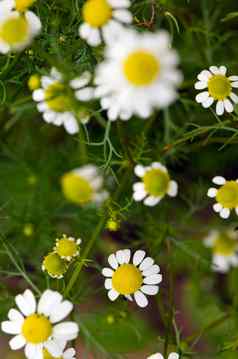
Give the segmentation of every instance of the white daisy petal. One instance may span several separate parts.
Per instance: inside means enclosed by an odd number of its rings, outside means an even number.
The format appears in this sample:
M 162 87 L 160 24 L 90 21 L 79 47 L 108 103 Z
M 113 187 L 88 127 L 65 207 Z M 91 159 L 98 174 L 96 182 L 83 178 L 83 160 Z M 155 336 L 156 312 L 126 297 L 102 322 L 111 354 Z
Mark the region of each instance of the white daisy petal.
M 213 207 L 214 211 L 218 213 L 221 212 L 221 211 L 223 208 L 221 204 L 219 203 L 217 203 L 213 205 Z
M 233 112 L 234 108 L 230 100 L 229 99 L 225 99 L 224 102 L 224 106 L 225 110 L 229 113 Z
M 207 82 L 205 81 L 198 81 L 200 82 L 196 82 L 194 87 L 196 88 L 194 89 L 201 90 L 207 88 Z
M 136 190 L 133 194 L 133 199 L 137 202 L 141 201 L 146 197 L 147 193 L 143 190 Z
M 144 294 L 140 291 L 138 291 L 134 293 L 134 296 L 135 300 L 139 307 L 143 308 L 147 306 L 148 304 L 148 300 Z
M 108 292 L 108 296 L 111 301 L 114 301 L 118 298 L 119 294 L 116 290 L 112 289 Z
M 213 183 L 219 185 L 224 185 L 226 182 L 225 178 L 221 176 L 215 176 L 212 180 Z
M 157 264 L 151 266 L 142 272 L 143 276 L 149 276 L 154 274 L 158 274 L 160 272 L 160 268 Z
M 22 322 L 17 322 L 5 321 L 1 323 L 1 327 L 2 331 L 8 334 L 16 335 L 21 333 Z
M 175 353 L 170 353 L 168 359 L 179 359 L 179 354 Z
M 124 9 L 117 9 L 119 10 L 114 10 L 113 13 L 113 17 L 118 20 L 124 23 L 128 24 L 132 22 L 133 18 L 132 14 L 128 11 Z
M 230 97 L 232 101 L 236 104 L 238 104 L 238 97 L 235 93 L 231 92 Z
M 125 263 L 129 263 L 131 257 L 131 253 L 130 249 L 125 249 L 124 252 L 124 261 Z
M 238 76 L 230 76 L 229 79 L 231 81 L 238 81 Z
M 205 92 L 202 92 L 197 95 L 196 96 L 196 102 L 201 103 L 202 103 L 207 100 L 209 96 L 209 92 L 207 91 L 203 91 Z
M 225 219 L 229 218 L 230 214 L 230 210 L 226 208 L 223 208 L 220 212 L 220 217 L 224 219 Z
M 108 262 L 110 266 L 114 269 L 117 269 L 118 268 L 118 264 L 115 254 L 111 254 L 108 258 Z
M 238 216 L 238 207 L 237 208 L 236 206 L 235 211 Z
M 8 313 L 8 317 L 10 321 L 15 321 L 23 323 L 24 319 L 23 315 L 17 310 L 15 309 L 11 309 Z
M 64 323 L 60 323 L 54 326 L 53 331 L 53 335 L 56 340 L 70 341 L 75 339 L 77 338 L 79 329 L 78 326 L 75 322 L 62 322 Z
M 155 274 L 144 278 L 144 281 L 143 279 L 144 284 L 153 285 L 160 283 L 162 280 L 162 275 L 160 274 Z
M 52 291 L 53 290 L 46 290 L 41 297 L 38 304 L 38 313 L 41 314 L 45 315 L 47 317 L 49 316 L 53 307 L 58 304 L 62 301 L 62 296 L 60 293 Z
M 116 257 L 117 261 L 119 264 L 123 264 L 124 262 L 124 257 L 125 259 L 124 255 L 124 251 L 122 250 L 120 250 L 116 252 Z
M 225 66 L 220 66 L 219 69 L 220 73 L 225 76 L 226 75 L 227 69 Z
M 174 197 L 177 195 L 178 191 L 178 185 L 176 181 L 172 180 L 171 180 L 169 184 L 169 187 L 167 193 L 169 196 Z
M 45 347 L 50 354 L 54 357 L 57 358 L 55 357 L 59 358 L 62 354 L 62 347 L 57 341 L 53 340 L 49 340 L 49 342 L 48 340 L 46 344 L 45 342 Z
M 104 283 L 105 288 L 108 290 L 112 289 L 112 279 L 110 278 L 111 279 L 107 278 Z
M 159 353 L 156 353 L 152 355 L 147 358 L 148 359 L 164 359 L 163 355 Z
M 207 82 L 212 75 L 210 71 L 206 70 L 204 70 L 198 75 L 198 79 L 201 81 Z
M 212 97 L 208 97 L 205 101 L 202 102 L 202 105 L 204 108 L 208 108 L 214 103 L 214 99 Z
M 138 266 L 143 260 L 146 254 L 146 252 L 142 250 L 137 250 L 134 255 L 133 258 L 133 264 L 136 266 Z
M 109 268 L 105 268 L 102 270 L 102 274 L 106 277 L 112 277 L 114 273 L 115 272 L 111 269 Z
M 138 177 L 142 177 L 144 176 L 146 172 L 146 168 L 144 166 L 140 165 L 136 165 L 135 170 L 134 168 L 135 173 Z
M 149 196 L 144 200 L 144 204 L 148 206 L 153 206 L 157 205 L 160 201 L 162 197 L 159 197 Z
M 210 68 L 209 68 L 212 73 L 215 74 L 219 74 L 219 70 L 217 66 L 210 66 Z
M 238 88 L 238 81 L 234 82 L 232 82 L 231 85 L 233 88 Z
M 33 91 L 32 98 L 33 96 L 33 100 L 37 102 L 42 101 L 45 99 L 45 94 L 44 90 L 40 89 L 36 89 L 38 90 Z
M 9 345 L 12 350 L 18 350 L 24 347 L 26 343 L 26 341 L 22 335 L 21 334 L 16 336 L 10 340 Z
M 70 314 L 73 309 L 73 306 L 71 302 L 66 300 L 60 303 L 59 303 L 53 307 L 49 317 L 51 322 L 54 323 L 56 323 L 64 319 Z
M 143 271 L 144 271 L 149 268 L 154 264 L 154 260 L 150 257 L 146 257 L 141 263 L 139 267 L 140 270 Z
M 215 198 L 217 193 L 217 189 L 215 188 L 210 188 L 207 193 L 207 196 L 211 198 Z
M 223 101 L 218 101 L 216 105 L 216 112 L 218 116 L 219 116 L 223 115 L 224 111 L 224 105 Z
M 154 295 L 158 294 L 159 290 L 159 287 L 156 285 L 143 285 L 140 289 L 144 294 L 149 295 Z

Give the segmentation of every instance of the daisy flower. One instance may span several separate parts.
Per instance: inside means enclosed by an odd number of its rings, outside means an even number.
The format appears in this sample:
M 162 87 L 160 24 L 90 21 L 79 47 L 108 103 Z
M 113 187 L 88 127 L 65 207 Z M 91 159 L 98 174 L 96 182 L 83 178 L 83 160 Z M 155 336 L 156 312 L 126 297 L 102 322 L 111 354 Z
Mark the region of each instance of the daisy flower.
M 134 170 L 136 175 L 143 180 L 140 182 L 136 182 L 133 186 L 133 197 L 135 201 L 143 201 L 145 205 L 149 206 L 153 206 L 157 205 L 160 201 L 166 194 L 172 197 L 176 197 L 178 190 L 178 186 L 176 181 L 172 180 L 171 181 L 167 168 L 157 161 L 148 166 L 145 167 L 141 165 L 137 165 Z
M 61 181 L 63 193 L 67 200 L 79 205 L 83 205 L 91 203 L 101 204 L 103 202 L 108 198 L 108 192 L 103 189 L 103 178 L 100 174 L 98 167 L 89 164 L 73 170 L 63 175 Z
M 111 268 L 103 268 L 102 273 L 106 278 L 105 283 L 105 287 L 108 291 L 108 296 L 110 300 L 114 301 L 121 295 L 131 301 L 135 299 L 136 303 L 142 308 L 148 306 L 148 300 L 146 295 L 156 295 L 159 290 L 159 284 L 162 280 L 162 275 L 159 274 L 160 270 L 159 266 L 155 264 L 153 258 L 147 257 L 145 251 L 141 250 L 137 250 L 134 254 L 132 259 L 132 263 L 130 263 L 131 257 L 131 252 L 128 248 L 124 250 L 120 250 L 108 257 L 108 262 Z
M 31 291 L 28 289 L 21 295 L 17 295 L 15 299 L 18 310 L 14 309 L 11 309 L 8 314 L 8 321 L 2 322 L 1 327 L 3 332 L 14 335 L 14 338 L 10 340 L 9 344 L 12 350 L 17 350 L 25 347 L 25 356 L 30 359 L 43 359 L 43 350 L 45 349 L 54 357 L 60 357 L 67 342 L 77 338 L 79 329 L 78 326 L 75 322 L 60 322 L 69 315 L 73 308 L 72 302 L 63 299 L 62 295 L 60 293 L 50 290 L 46 290 L 41 296 L 37 304 L 35 297 Z
M 176 88 L 181 83 L 182 77 L 181 73 L 176 67 L 178 63 L 178 56 L 175 50 L 171 49 L 171 39 L 169 35 L 166 31 L 161 31 L 154 33 L 139 33 L 133 30 L 128 30 L 122 29 L 118 35 L 118 40 L 107 44 L 105 52 L 105 60 L 97 66 L 95 81 L 97 87 L 94 94 L 101 99 L 101 105 L 103 109 L 107 110 L 109 119 L 113 121 L 119 118 L 123 120 L 129 120 L 134 114 L 144 118 L 149 117 L 155 108 L 165 108 L 177 99 L 177 94 Z
M 204 108 L 209 108 L 216 100 L 216 112 L 219 116 L 223 115 L 224 111 L 231 113 L 234 109 L 234 104 L 238 104 L 238 96 L 233 92 L 233 88 L 238 88 L 238 76 L 226 76 L 227 68 L 224 66 L 216 67 L 218 66 L 212 66 L 207 70 L 203 70 L 198 76 L 198 82 L 195 83 L 195 89 L 200 90 L 204 90 L 196 96 L 196 101 L 201 104 Z
M 215 212 L 219 213 L 220 217 L 224 219 L 230 218 L 229 217 L 232 209 L 235 209 L 236 214 L 238 215 L 238 180 L 234 180 L 226 181 L 225 177 L 219 176 L 217 176 L 213 178 L 212 182 L 217 185 L 222 186 L 218 189 L 213 187 L 209 189 L 207 193 L 208 197 L 212 198 L 216 198 L 217 203 L 213 204 L 213 208 Z
M 76 353 L 75 349 L 71 348 L 67 349 L 63 352 L 63 353 L 61 357 L 59 358 L 58 359 L 76 359 Z M 58 358 L 53 357 L 46 349 L 44 349 L 43 354 L 43 359 L 56 359 Z
M 212 263 L 213 263 L 212 268 L 215 271 L 219 272 L 224 273 L 228 272 L 231 267 L 238 267 L 238 235 L 235 231 L 231 230 L 224 231 L 212 230 L 204 240 L 204 245 L 212 249 L 213 256 Z
M 86 40 L 89 45 L 94 46 L 98 46 L 102 42 L 102 38 L 106 41 L 110 41 L 115 40 L 118 32 L 123 25 L 124 24 L 128 24 L 132 22 L 132 15 L 128 9 L 130 6 L 130 0 L 86 0 L 83 6 L 82 13 L 84 23 L 79 27 L 79 34 L 82 38 Z
M 54 249 L 56 253 L 61 257 L 59 258 L 65 259 L 65 260 L 70 262 L 72 259 L 78 256 L 80 252 L 80 248 L 79 245 L 81 244 L 82 240 L 80 239 L 76 239 L 73 237 L 69 237 L 64 234 L 61 239 L 56 239 L 56 244 Z
M 148 357 L 146 358 L 148 359 L 164 359 L 164 356 L 162 354 L 158 353 L 152 355 Z M 169 354 L 168 359 L 179 359 L 179 354 L 178 354 L 174 352 L 173 352 Z
M 23 0 L 19 1 L 14 1 L 4 0 L 0 2 L 0 53 L 5 54 L 11 51 L 20 51 L 24 49 L 29 46 L 35 36 L 39 34 L 41 30 L 41 23 L 39 18 L 31 11 L 27 10 L 27 6 L 23 9 L 27 11 L 22 12 L 23 8 L 22 6 Z
M 70 134 L 76 134 L 79 130 L 79 125 L 76 116 L 72 110 L 74 101 L 73 96 L 73 92 L 77 87 L 76 97 L 82 101 L 84 100 L 88 101 L 93 96 L 92 89 L 86 86 L 88 82 L 88 73 L 79 78 L 73 80 L 67 85 L 64 81 L 62 74 L 58 72 L 54 67 L 51 71 L 50 76 L 41 76 L 41 87 L 33 91 L 33 100 L 37 102 L 37 107 L 38 111 L 43 113 L 43 118 L 47 123 L 51 123 L 57 126 L 64 126 L 66 131 Z M 73 89 L 71 94 L 70 87 Z
M 50 252 L 44 259 L 42 265 L 42 269 L 43 271 L 48 273 L 49 276 L 55 279 L 62 279 L 67 271 L 68 269 L 68 264 L 64 259 L 59 256 L 59 254 L 53 251 L 54 252 Z

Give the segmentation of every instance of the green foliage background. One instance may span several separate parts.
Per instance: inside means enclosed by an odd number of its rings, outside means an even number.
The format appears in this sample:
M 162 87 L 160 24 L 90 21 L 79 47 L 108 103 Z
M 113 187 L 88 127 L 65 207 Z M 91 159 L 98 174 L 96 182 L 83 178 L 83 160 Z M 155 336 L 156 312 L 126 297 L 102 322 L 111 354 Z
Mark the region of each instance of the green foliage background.
M 187 0 L 133 0 L 132 7 L 135 27 L 140 31 L 166 28 L 173 37 L 173 46 L 179 51 L 184 79 L 178 102 L 165 111 L 157 112 L 147 121 L 136 118 L 124 123 L 119 121 L 110 125 L 96 102 L 88 110 L 91 116 L 90 124 L 82 127 L 79 136 L 70 137 L 63 129 L 45 124 L 36 109 L 27 86 L 28 77 L 35 73 L 46 74 L 53 64 L 69 78 L 88 70 L 94 71 L 96 64 L 102 60 L 103 48 L 92 49 L 78 37 L 78 27 L 81 22 L 80 11 L 83 1 L 75 0 L 39 0 L 34 7 L 43 24 L 43 32 L 24 53 L 0 56 L 0 215 L 1 237 L 0 266 L 1 271 L 0 294 L 0 318 L 5 318 L 8 309 L 12 306 L 14 295 L 23 289 L 30 280 L 42 291 L 48 286 L 62 291 L 72 273 L 65 278 L 65 282 L 49 280 L 41 271 L 41 263 L 44 256 L 52 247 L 57 236 L 64 233 L 83 238 L 83 248 L 93 235 L 98 222 L 109 219 L 112 213 L 122 221 L 117 233 L 100 231 L 95 245 L 77 282 L 69 296 L 74 303 L 79 305 L 75 317 L 81 326 L 81 336 L 85 345 L 85 352 L 95 351 L 98 358 L 125 358 L 127 353 L 142 351 L 147 355 L 169 349 L 181 352 L 182 358 L 237 359 L 238 330 L 238 270 L 234 269 L 227 275 L 214 274 L 210 269 L 210 252 L 202 245 L 202 239 L 209 229 L 237 226 L 236 215 L 225 222 L 217 217 L 211 210 L 211 201 L 205 196 L 212 177 L 223 174 L 228 178 L 237 178 L 238 109 L 232 114 L 217 118 L 213 110 L 205 110 L 195 102 L 194 82 L 198 73 L 211 65 L 227 65 L 230 74 L 238 74 L 238 49 L 237 45 L 238 27 L 238 9 L 236 0 Z M 143 248 L 160 264 L 165 277 L 160 293 L 147 310 L 143 311 L 121 300 L 113 304 L 108 301 L 100 272 L 110 253 L 120 247 Z M 95 163 L 103 169 L 107 180 L 107 187 L 114 196 L 105 209 L 99 211 L 94 207 L 80 208 L 70 204 L 63 197 L 60 186 L 60 178 L 65 172 L 86 163 Z M 179 184 L 179 196 L 175 199 L 168 199 L 152 209 L 132 201 L 133 169 L 136 163 L 148 164 L 153 161 L 162 161 L 167 165 L 173 177 Z M 32 227 L 32 235 L 26 235 L 26 228 Z M 89 302 L 95 310 L 86 308 Z

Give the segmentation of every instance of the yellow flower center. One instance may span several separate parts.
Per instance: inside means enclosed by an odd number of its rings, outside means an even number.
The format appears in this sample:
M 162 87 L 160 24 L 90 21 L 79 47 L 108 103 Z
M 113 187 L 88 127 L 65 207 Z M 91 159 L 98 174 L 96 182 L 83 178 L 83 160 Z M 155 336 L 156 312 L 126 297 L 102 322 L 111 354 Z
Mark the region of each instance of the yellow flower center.
M 45 316 L 41 315 L 33 314 L 25 319 L 23 323 L 22 330 L 22 334 L 28 343 L 37 344 L 45 342 L 51 336 L 52 332 L 52 326 L 50 322 Z
M 238 248 L 238 242 L 229 237 L 226 233 L 221 233 L 217 238 L 215 242 L 213 250 L 215 254 L 217 254 L 225 256 L 229 256 L 235 253 L 235 252 Z
M 45 91 L 45 97 L 48 107 L 52 110 L 56 112 L 65 112 L 69 110 L 70 110 L 71 101 L 67 94 L 65 92 L 65 85 L 57 81 L 50 85 L 49 85 Z
M 230 81 L 226 76 L 222 75 L 215 75 L 211 77 L 208 82 L 208 91 L 211 97 L 212 97 L 216 100 L 223 100 L 229 96 L 231 92 L 231 88 L 232 89 Z
M 60 277 L 66 272 L 68 267 L 66 262 L 56 253 L 52 252 L 46 256 L 43 262 L 43 265 L 48 274 L 54 277 Z
M 58 358 L 53 357 L 45 348 L 43 351 L 43 359 L 63 359 L 62 355 L 61 357 L 56 357 Z
M 29 30 L 28 24 L 24 16 L 20 16 L 18 17 L 14 17 L 10 18 L 3 23 L 0 28 L 0 37 L 2 40 L 10 45 L 16 45 L 25 42 L 28 36 Z
M 144 185 L 146 192 L 153 196 L 158 197 L 164 196 L 167 192 L 170 180 L 168 173 L 163 171 L 163 170 L 155 168 L 152 169 L 146 172 L 143 178 Z
M 139 269 L 135 266 L 131 264 L 123 264 L 116 270 L 112 278 L 112 284 L 114 289 L 119 293 L 124 295 L 128 295 L 136 292 L 141 286 L 143 282 L 142 274 L 141 273 Z
M 76 254 L 77 256 L 78 248 L 77 243 L 73 240 L 69 240 L 68 238 L 64 238 L 62 239 L 61 239 L 57 242 L 56 251 L 60 257 L 74 257 Z
M 107 23 L 112 17 L 112 8 L 109 3 L 105 0 L 87 0 L 83 7 L 83 15 L 84 21 L 93 27 L 101 27 Z
M 230 209 L 238 207 L 238 183 L 235 181 L 227 181 L 218 191 L 216 196 L 217 202 L 221 204 L 224 208 L 226 208 Z
M 65 197 L 69 200 L 77 204 L 83 205 L 84 204 L 88 203 L 92 200 L 94 192 L 94 191 L 91 185 L 87 180 L 80 176 L 75 173 L 71 172 L 66 174 L 62 177 L 62 186 Z
M 23 12 L 27 10 L 36 0 L 16 0 L 16 10 L 20 12 Z
M 135 86 L 145 86 L 149 85 L 154 82 L 158 75 L 160 70 L 160 64 L 158 59 L 151 53 L 145 50 L 139 50 L 129 54 L 125 60 L 123 66 L 125 76 L 129 82 Z

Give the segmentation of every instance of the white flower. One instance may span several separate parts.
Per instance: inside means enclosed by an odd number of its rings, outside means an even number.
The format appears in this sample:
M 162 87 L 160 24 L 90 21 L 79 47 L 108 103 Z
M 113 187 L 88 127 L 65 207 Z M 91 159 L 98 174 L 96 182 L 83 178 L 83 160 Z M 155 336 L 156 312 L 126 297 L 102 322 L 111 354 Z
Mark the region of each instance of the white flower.
M 224 273 L 228 272 L 231 267 L 238 267 L 238 234 L 234 230 L 220 231 L 216 230 L 212 230 L 204 240 L 204 245 L 211 248 L 213 253 L 213 258 L 212 263 L 213 261 L 212 270 L 219 272 Z
M 74 348 L 68 348 L 70 349 L 66 349 L 63 353 L 61 357 L 57 359 L 77 359 L 76 358 L 76 352 Z M 51 355 L 45 348 L 44 350 L 44 354 L 43 359 L 56 359 L 56 358 Z
M 61 294 L 51 290 L 47 290 L 42 294 L 37 305 L 37 303 L 34 295 L 30 290 L 26 290 L 22 295 L 17 295 L 15 300 L 19 310 L 11 309 L 8 314 L 9 321 L 2 322 L 1 327 L 3 332 L 14 335 L 14 337 L 9 343 L 12 350 L 17 350 L 25 347 L 25 356 L 29 359 L 43 359 L 43 350 L 46 349 L 54 357 L 60 357 L 65 347 L 67 342 L 76 338 L 79 330 L 78 325 L 74 322 L 60 322 L 69 315 L 73 308 L 72 303 L 66 300 L 64 300 Z
M 63 192 L 66 198 L 70 201 L 76 204 L 83 205 L 90 203 L 100 204 L 105 201 L 108 197 L 108 192 L 103 189 L 103 178 L 100 174 L 98 167 L 89 164 L 73 170 L 63 175 L 61 182 Z
M 159 274 L 160 270 L 159 266 L 155 264 L 153 259 L 149 257 L 146 257 L 146 253 L 142 250 L 138 250 L 134 253 L 131 264 L 130 262 L 131 256 L 131 252 L 128 248 L 124 250 L 120 250 L 108 257 L 109 265 L 113 268 L 103 268 L 102 273 L 106 278 L 105 283 L 105 287 L 108 291 L 108 298 L 113 301 L 117 299 L 119 295 L 125 296 L 128 300 L 133 301 L 133 295 L 136 302 L 140 307 L 145 307 L 149 304 L 146 295 L 156 295 L 160 289 L 158 285 L 162 280 L 162 275 Z
M 201 104 L 204 108 L 209 108 L 216 100 L 216 112 L 218 116 L 223 115 L 224 111 L 231 113 L 234 109 L 234 104 L 238 104 L 238 96 L 233 92 L 233 88 L 238 88 L 238 76 L 232 76 L 228 77 L 226 76 L 227 68 L 224 66 L 216 67 L 218 66 L 212 66 L 207 70 L 203 70 L 198 76 L 199 81 L 195 83 L 195 89 L 200 90 L 206 90 L 199 93 L 196 97 L 196 101 Z
M 164 359 L 164 356 L 162 354 L 158 353 L 154 354 L 150 356 L 146 358 L 148 359 Z M 168 359 L 179 359 L 179 354 L 172 352 L 174 353 L 170 353 L 168 357 Z
M 41 30 L 41 23 L 39 18 L 31 11 L 19 12 L 21 11 L 14 10 L 14 6 L 15 2 L 6 0 L 0 1 L 0 53 L 6 54 L 11 51 L 20 51 L 24 49 L 29 46 L 35 36 L 39 34 Z
M 47 123 L 51 123 L 57 126 L 63 125 L 69 134 L 76 134 L 79 130 L 79 125 L 76 117 L 72 110 L 73 105 L 73 101 L 67 90 L 69 90 L 64 82 L 61 74 L 54 68 L 51 71 L 50 76 L 42 76 L 41 83 L 42 88 L 36 89 L 33 93 L 33 98 L 37 103 L 37 109 L 43 113 L 43 118 Z M 80 77 L 71 81 L 69 86 L 76 90 L 75 96 L 82 101 L 86 101 L 92 98 L 93 94 L 93 90 L 86 86 L 90 80 L 87 72 Z
M 126 30 L 124 29 L 118 32 L 118 40 L 107 44 L 105 52 L 105 60 L 97 66 L 96 73 L 95 82 L 97 86 L 95 93 L 96 96 L 101 98 L 101 104 L 102 108 L 107 110 L 109 119 L 113 121 L 119 118 L 123 120 L 129 120 L 134 114 L 144 118 L 148 118 L 156 107 L 160 109 L 166 107 L 176 100 L 177 96 L 176 88 L 181 83 L 182 77 L 181 72 L 177 70 L 178 56 L 175 50 L 171 49 L 171 40 L 169 34 L 165 31 L 161 31 L 154 33 L 139 33 L 133 30 Z
M 86 40 L 89 45 L 93 46 L 97 46 L 102 42 L 102 38 L 106 41 L 116 41 L 117 35 L 123 25 L 124 24 L 128 24 L 132 22 L 132 16 L 128 8 L 130 5 L 130 0 L 86 0 L 83 6 L 82 14 L 84 22 L 79 28 L 79 34 L 82 38 Z
M 235 209 L 236 214 L 238 215 L 238 180 L 236 180 L 226 181 L 224 177 L 220 176 L 216 176 L 212 180 L 214 184 L 222 186 L 218 189 L 213 187 L 209 189 L 207 193 L 208 197 L 212 198 L 216 198 L 217 203 L 213 204 L 213 208 L 215 212 L 219 213 L 220 217 L 224 219 L 230 218 L 229 217 L 232 209 Z
M 137 165 L 135 168 L 135 174 L 143 180 L 140 182 L 136 182 L 133 186 L 133 197 L 135 201 L 142 201 L 143 199 L 145 205 L 150 206 L 154 206 L 158 204 L 163 197 L 167 194 L 171 197 L 176 197 L 178 190 L 178 186 L 176 181 L 171 180 L 168 172 L 165 166 L 158 162 L 154 162 L 149 166 L 145 167 L 141 165 Z

